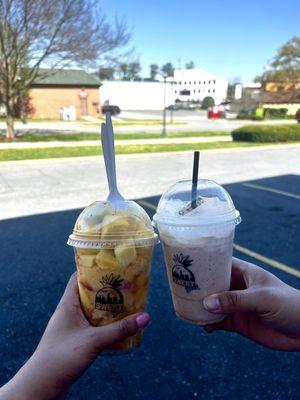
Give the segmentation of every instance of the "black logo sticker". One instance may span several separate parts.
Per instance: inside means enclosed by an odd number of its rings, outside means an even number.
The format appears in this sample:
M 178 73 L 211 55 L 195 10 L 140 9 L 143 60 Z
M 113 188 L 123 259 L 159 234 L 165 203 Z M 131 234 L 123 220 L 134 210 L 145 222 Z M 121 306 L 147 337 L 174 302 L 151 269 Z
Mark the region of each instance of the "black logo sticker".
M 175 264 L 172 269 L 172 277 L 175 284 L 179 285 L 184 287 L 187 293 L 193 290 L 199 290 L 199 288 L 195 281 L 195 277 L 193 273 L 190 269 L 193 262 L 194 261 L 188 257 L 190 256 L 185 256 L 184 257 L 182 253 L 174 255 L 173 260 Z
M 103 277 L 100 282 L 103 287 L 97 292 L 95 300 L 95 309 L 112 312 L 113 316 L 116 316 L 124 310 L 124 300 L 123 295 L 119 289 L 122 285 L 123 279 L 121 279 L 119 275 L 110 274 Z

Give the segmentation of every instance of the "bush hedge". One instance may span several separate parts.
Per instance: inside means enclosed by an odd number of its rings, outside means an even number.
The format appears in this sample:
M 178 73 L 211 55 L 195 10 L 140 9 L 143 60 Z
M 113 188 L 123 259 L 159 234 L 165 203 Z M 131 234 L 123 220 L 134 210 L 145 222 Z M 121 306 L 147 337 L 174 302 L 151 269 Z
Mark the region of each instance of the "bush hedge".
M 281 142 L 300 141 L 300 124 L 294 125 L 276 125 L 278 126 L 267 125 L 255 126 L 251 125 L 242 127 L 237 129 L 232 132 L 233 141 L 252 142 Z
M 287 117 L 288 109 L 286 108 L 277 108 L 279 109 L 273 108 L 265 108 L 264 110 L 264 114 L 265 118 L 274 119 L 284 119 Z

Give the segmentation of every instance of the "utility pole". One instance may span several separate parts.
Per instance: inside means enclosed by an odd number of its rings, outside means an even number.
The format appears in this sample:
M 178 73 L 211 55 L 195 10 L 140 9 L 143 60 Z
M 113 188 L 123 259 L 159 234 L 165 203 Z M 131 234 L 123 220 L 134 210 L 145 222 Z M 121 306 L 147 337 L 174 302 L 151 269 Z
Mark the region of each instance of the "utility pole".
M 164 75 L 164 96 L 163 113 L 163 124 L 162 131 L 161 135 L 163 136 L 167 136 L 166 127 L 166 81 L 167 77 L 168 76 Z

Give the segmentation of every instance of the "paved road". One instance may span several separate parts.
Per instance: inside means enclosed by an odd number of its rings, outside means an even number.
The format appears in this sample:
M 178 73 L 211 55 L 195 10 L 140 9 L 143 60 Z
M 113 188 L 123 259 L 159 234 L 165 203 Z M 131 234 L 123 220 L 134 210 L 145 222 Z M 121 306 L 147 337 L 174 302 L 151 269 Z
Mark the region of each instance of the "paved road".
M 107 194 L 107 187 L 103 161 L 102 157 L 81 158 L 14 162 L 0 163 L 0 219 L 83 207 L 96 199 L 104 199 Z M 300 145 L 289 145 L 287 146 L 277 146 L 242 149 L 213 150 L 201 152 L 200 175 L 215 180 L 221 184 L 288 174 L 300 174 Z M 166 153 L 131 155 L 122 155 L 117 157 L 118 180 L 121 191 L 127 198 L 138 198 L 160 194 L 174 182 L 180 179 L 189 179 L 191 175 L 192 161 L 192 151 L 183 153 Z
M 155 248 L 149 303 L 149 308 L 153 321 L 145 333 L 143 346 L 135 352 L 126 356 L 111 358 L 100 358 L 74 386 L 70 398 L 76 400 L 145 400 L 162 399 L 245 400 L 298 400 L 300 391 L 299 371 L 299 355 L 268 350 L 233 334 L 219 332 L 208 336 L 201 328 L 183 323 L 176 318 L 173 311 L 160 246 Z M 1 328 L 0 337 L 0 384 L 10 378 L 32 353 L 74 267 L 72 250 L 65 245 L 66 239 L 80 210 L 76 209 L 5 220 L 0 222 L 3 247 L 0 254 L 0 324 Z M 237 228 L 236 241 L 239 245 L 299 270 L 300 178 L 293 173 L 275 177 L 235 183 L 226 186 L 243 218 L 243 223 Z M 268 264 L 260 264 L 287 282 L 300 289 L 300 280 L 294 276 L 272 267 Z M 253 155 L 249 160 L 248 169 L 256 170 Z M 152 205 L 157 204 L 157 196 L 145 200 Z M 185 164 L 187 160 L 180 158 L 178 167 Z M 153 208 L 147 208 L 152 217 Z M 250 260 L 244 254 L 236 254 Z

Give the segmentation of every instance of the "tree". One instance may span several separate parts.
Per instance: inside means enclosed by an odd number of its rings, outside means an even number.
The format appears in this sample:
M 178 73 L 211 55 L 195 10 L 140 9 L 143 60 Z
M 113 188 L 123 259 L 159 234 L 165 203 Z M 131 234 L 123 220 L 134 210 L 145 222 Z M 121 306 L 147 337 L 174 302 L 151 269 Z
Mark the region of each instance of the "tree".
M 119 64 L 119 70 L 120 76 L 122 80 L 138 80 L 139 78 L 139 72 L 141 71 L 141 67 L 139 61 L 134 61 L 129 63 L 123 62 Z
M 206 110 L 210 107 L 214 106 L 215 104 L 214 99 L 212 97 L 208 96 L 204 98 L 202 102 L 201 108 L 204 110 Z
M 128 64 L 128 76 L 129 80 L 136 80 L 140 79 L 139 74 L 141 70 L 141 67 L 139 61 L 135 61 Z
M 62 68 L 69 65 L 76 66 L 94 66 L 95 62 L 106 55 L 116 51 L 128 42 L 129 36 L 124 22 L 116 20 L 113 26 L 108 23 L 96 0 L 0 0 L 0 89 L 6 110 L 7 138 L 14 139 L 14 106 L 18 98 L 28 92 L 31 85 L 37 77 L 41 78 L 53 73 L 54 69 Z M 45 63 L 47 67 L 47 71 L 39 69 Z
M 100 68 L 97 75 L 101 81 L 104 80 L 114 80 L 115 68 L 113 67 L 102 67 L 104 68 Z
M 173 63 L 167 62 L 169 63 L 164 64 L 161 69 L 163 75 L 168 77 L 172 77 L 174 74 L 174 68 L 172 64 Z
M 123 62 L 119 64 L 119 68 L 117 69 L 119 69 L 120 77 L 122 80 L 128 80 L 128 64 L 124 62 Z
M 260 82 L 268 80 L 273 80 L 291 82 L 300 79 L 300 36 L 295 36 L 279 48 L 276 55 L 271 62 L 267 70 L 260 76 L 256 76 L 255 79 L 256 82 Z
M 191 62 L 186 63 L 186 69 L 191 69 L 195 68 L 195 63 L 193 61 L 189 61 Z
M 159 70 L 159 66 L 156 64 L 151 64 L 150 67 L 150 79 L 154 81 L 155 80 Z

